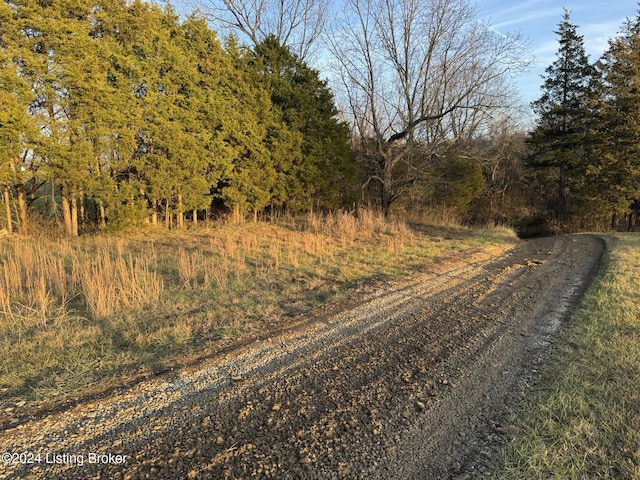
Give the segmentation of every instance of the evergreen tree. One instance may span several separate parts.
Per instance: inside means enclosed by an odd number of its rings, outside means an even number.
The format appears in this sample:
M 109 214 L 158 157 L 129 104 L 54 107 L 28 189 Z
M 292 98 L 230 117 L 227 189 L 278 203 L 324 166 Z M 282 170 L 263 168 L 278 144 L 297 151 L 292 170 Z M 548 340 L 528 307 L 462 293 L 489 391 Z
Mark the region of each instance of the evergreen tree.
M 225 51 L 204 20 L 193 17 L 182 21 L 170 6 L 163 9 L 139 0 L 65 0 L 44 3 L 39 0 L 11 0 L 0 7 L 0 183 L 7 206 L 13 194 L 19 206 L 18 225 L 26 229 L 26 199 L 35 198 L 39 184 L 50 182 L 52 208 L 60 201 L 64 227 L 70 236 L 78 235 L 84 224 L 124 226 L 150 218 L 155 224 L 163 213 L 167 225 L 182 225 L 188 211 L 196 222 L 199 210 L 209 207 L 214 196 L 239 217 L 250 212 L 256 213 L 270 205 L 281 205 L 300 210 L 316 205 L 327 209 L 339 205 L 353 176 L 346 126 L 336 121 L 333 97 L 323 81 L 278 42 L 266 43 L 260 55 L 230 43 Z
M 282 202 L 295 209 L 308 209 L 312 207 L 328 209 L 337 208 L 354 201 L 354 194 L 357 190 L 354 164 L 349 145 L 349 127 L 343 122 L 338 121 L 333 95 L 326 82 L 319 78 L 319 73 L 300 60 L 288 47 L 281 44 L 272 34 L 255 47 L 255 59 L 253 63 L 261 81 L 270 92 L 272 104 L 281 112 L 283 122 L 293 132 L 299 132 L 302 136 L 299 155 L 294 155 L 292 143 L 286 155 L 290 160 L 279 169 L 283 177 L 284 191 L 281 196 Z M 279 140 L 283 137 L 281 129 Z
M 28 160 L 34 141 L 37 137 L 37 126 L 26 110 L 34 99 L 29 85 L 19 73 L 19 66 L 15 63 L 17 47 L 15 42 L 18 34 L 12 9 L 3 2 L 0 6 L 0 185 L 6 213 L 6 228 L 9 233 L 13 232 L 11 197 L 14 191 L 18 200 L 18 223 L 23 233 L 27 230 L 27 209 L 24 186 L 34 179 L 34 172 Z
M 54 189 L 59 188 L 65 228 L 69 235 L 78 235 L 79 219 L 83 218 L 85 193 L 93 188 L 91 181 L 97 161 L 109 147 L 103 145 L 112 132 L 110 126 L 117 115 L 110 107 L 118 93 L 108 85 L 107 76 L 109 54 L 104 52 L 100 38 L 91 33 L 95 20 L 93 16 L 99 7 L 83 0 L 43 3 L 25 0 L 13 3 L 15 20 L 22 35 L 15 46 L 14 56 L 19 66 L 18 76 L 30 85 L 33 100 L 28 108 L 42 133 L 37 145 L 29 153 L 32 164 L 37 166 L 37 176 L 44 181 L 50 181 Z
M 129 168 L 135 149 L 135 127 L 140 121 L 140 112 L 133 93 L 132 86 L 137 84 L 134 72 L 136 63 L 129 51 L 130 46 L 135 40 L 135 34 L 132 30 L 136 24 L 133 18 L 137 10 L 134 3 L 129 9 L 123 0 L 102 0 L 92 6 L 88 20 L 90 25 L 88 35 L 95 47 L 97 68 L 93 69 L 93 87 L 83 95 L 83 118 L 91 145 L 91 156 L 90 174 L 86 193 L 86 200 L 92 202 L 95 209 L 95 222 L 101 227 L 106 226 L 107 214 L 112 221 L 121 216 L 120 209 L 126 204 L 131 194 L 121 187 L 122 173 Z
M 215 195 L 222 200 L 227 207 L 233 211 L 234 220 L 238 222 L 247 212 L 253 212 L 253 217 L 257 220 L 257 213 L 271 203 L 277 190 L 278 174 L 269 142 L 270 134 L 280 129 L 281 123 L 273 110 L 268 91 L 252 78 L 248 65 L 251 53 L 238 45 L 234 38 L 229 38 L 226 50 L 232 61 L 233 69 L 225 83 L 229 89 L 229 104 L 225 105 L 223 120 L 224 143 L 234 151 L 231 169 L 220 179 L 215 187 Z
M 57 3 L 42 5 L 32 0 L 15 1 L 11 6 L 18 31 L 22 34 L 14 45 L 13 55 L 19 68 L 18 75 L 31 86 L 33 102 L 29 105 L 29 110 L 43 133 L 41 140 L 32 153 L 33 168 L 38 170 L 38 174 L 57 185 L 64 185 L 69 190 L 80 183 L 85 171 L 77 165 L 69 165 L 79 157 L 67 160 L 76 143 L 74 132 L 75 125 L 70 124 L 70 105 L 67 100 L 71 98 L 71 91 L 66 83 L 70 76 L 68 70 L 63 69 L 65 54 L 72 50 L 71 46 L 72 40 L 81 41 L 83 35 L 81 25 L 83 17 L 86 13 L 80 4 L 64 5 Z M 73 234 L 69 196 L 63 194 L 63 210 L 67 232 Z M 24 194 L 24 185 L 15 184 L 19 205 Z
M 71 222 L 70 234 L 77 235 L 79 227 L 89 225 L 88 210 L 89 202 L 97 214 L 94 220 L 104 225 L 104 206 L 111 207 L 114 202 L 109 202 L 116 190 L 115 179 L 108 174 L 108 169 L 113 168 L 119 158 L 130 157 L 133 144 L 131 134 L 126 128 L 128 116 L 127 92 L 114 79 L 113 57 L 120 55 L 117 43 L 102 31 L 98 15 L 108 8 L 110 16 L 116 14 L 115 4 L 103 5 L 83 1 L 77 3 L 79 9 L 73 13 L 76 29 L 69 38 L 63 38 L 59 47 L 58 65 L 64 73 L 59 80 L 66 94 L 60 96 L 60 111 L 66 125 L 67 151 L 48 166 L 57 171 L 62 188 L 63 213 Z
M 152 209 L 152 221 L 155 221 L 158 207 L 164 203 L 166 224 L 170 224 L 175 213 L 177 227 L 184 226 L 184 211 L 206 208 L 209 188 L 206 178 L 207 166 L 204 148 L 205 126 L 198 120 L 202 107 L 202 100 L 198 86 L 198 66 L 195 57 L 186 44 L 183 28 L 178 21 L 178 16 L 169 8 L 162 12 L 156 7 L 150 7 L 150 11 L 141 22 L 141 28 L 147 29 L 146 34 L 138 43 L 138 49 L 144 74 L 144 91 L 138 94 L 142 112 L 142 122 L 138 131 L 138 155 L 134 163 L 135 173 L 131 178 L 139 180 Z
M 555 202 L 556 219 L 559 223 L 566 221 L 569 210 L 569 197 L 578 188 L 574 180 L 582 175 L 588 162 L 589 144 L 591 136 L 590 126 L 594 117 L 595 82 L 597 78 L 595 68 L 590 64 L 584 49 L 583 37 L 577 34 L 577 26 L 570 22 L 570 14 L 567 9 L 556 33 L 559 37 L 559 47 L 556 60 L 547 68 L 542 89 L 543 95 L 531 105 L 538 116 L 537 124 L 531 135 L 530 144 L 533 150 L 532 166 L 540 168 L 557 168 L 557 192 Z
M 612 212 L 627 211 L 640 197 L 640 87 L 640 13 L 636 19 L 627 21 L 621 34 L 609 42 L 609 48 L 599 63 L 605 82 L 601 111 L 602 120 L 598 131 L 601 141 L 601 153 L 602 163 L 594 172 L 602 185 L 607 187 L 599 190 Z M 633 224 L 632 214 L 629 227 Z M 615 220 L 611 223 L 615 226 Z

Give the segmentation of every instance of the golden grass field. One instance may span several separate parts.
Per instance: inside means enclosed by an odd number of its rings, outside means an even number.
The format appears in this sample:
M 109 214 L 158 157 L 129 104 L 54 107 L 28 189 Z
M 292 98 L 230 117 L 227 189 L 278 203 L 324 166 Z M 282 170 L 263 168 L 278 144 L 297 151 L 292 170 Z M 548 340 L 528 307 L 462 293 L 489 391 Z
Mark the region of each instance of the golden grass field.
M 323 305 L 349 297 L 359 285 L 387 277 L 407 275 L 445 256 L 476 249 L 491 244 L 514 243 L 514 233 L 502 228 L 475 230 L 455 226 L 435 227 L 422 224 L 418 229 L 363 210 L 358 217 L 345 213 L 323 216 L 315 215 L 273 223 L 216 224 L 189 230 L 164 231 L 151 229 L 116 235 L 88 235 L 73 239 L 13 236 L 0 241 L 0 393 L 5 400 L 35 401 L 68 397 L 96 387 L 115 376 L 168 364 L 183 356 L 198 353 L 224 339 L 276 327 L 299 315 L 311 313 Z

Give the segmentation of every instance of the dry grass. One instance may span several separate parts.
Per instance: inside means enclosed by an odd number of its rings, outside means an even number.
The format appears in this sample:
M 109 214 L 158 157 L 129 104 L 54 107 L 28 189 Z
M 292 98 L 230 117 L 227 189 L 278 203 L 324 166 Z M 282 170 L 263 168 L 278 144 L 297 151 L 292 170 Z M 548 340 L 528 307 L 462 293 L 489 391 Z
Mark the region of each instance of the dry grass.
M 113 242 L 105 237 L 94 242 L 90 240 L 73 245 L 67 240 L 52 242 L 41 241 L 33 242 L 26 239 L 1 244 L 2 274 L 0 281 L 0 307 L 5 315 L 14 316 L 30 312 L 29 316 L 46 323 L 49 317 L 54 317 L 72 301 L 76 304 L 79 296 L 82 300 L 88 313 L 95 317 L 106 317 L 124 309 L 149 306 L 158 302 L 163 290 L 162 282 L 150 266 L 154 261 L 153 255 L 133 257 L 131 253 L 125 253 L 125 243 L 121 240 Z
M 259 223 L 224 225 L 179 232 L 147 231 L 126 236 L 98 236 L 67 240 L 48 240 L 41 238 L 13 238 L 0 242 L 0 390 L 5 398 L 37 398 L 72 394 L 115 373 L 173 360 L 189 352 L 195 352 L 223 338 L 234 337 L 248 330 L 270 329 L 299 314 L 308 313 L 322 304 L 348 297 L 358 285 L 386 276 L 406 275 L 443 255 L 496 243 L 515 241 L 512 233 L 503 229 L 475 231 L 451 226 L 440 235 L 434 226 L 422 233 L 364 210 L 356 217 L 342 212 L 326 216 L 311 215 L 281 224 Z

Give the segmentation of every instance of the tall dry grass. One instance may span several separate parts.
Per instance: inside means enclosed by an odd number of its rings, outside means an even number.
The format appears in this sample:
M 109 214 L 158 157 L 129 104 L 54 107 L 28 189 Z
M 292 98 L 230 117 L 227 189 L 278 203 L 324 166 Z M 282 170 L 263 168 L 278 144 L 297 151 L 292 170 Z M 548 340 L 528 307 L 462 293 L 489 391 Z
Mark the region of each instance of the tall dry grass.
M 45 322 L 50 318 L 58 316 L 61 309 L 65 309 L 71 301 L 76 305 L 84 304 L 89 314 L 98 317 L 107 316 L 127 308 L 148 306 L 159 302 L 163 289 L 163 282 L 152 268 L 153 258 L 146 255 L 134 257 L 131 253 L 125 253 L 125 244 L 121 241 L 112 242 L 107 239 L 99 239 L 96 243 L 86 240 L 72 244 L 67 240 L 35 242 L 21 239 L 16 242 L 6 242 L 1 245 L 0 307 L 5 315 L 11 317 L 22 316 L 30 312 L 39 320 Z
M 125 255 L 121 252 L 113 257 L 107 248 L 102 248 L 97 254 L 93 261 L 81 261 L 75 258 L 73 260 L 71 277 L 76 278 L 88 310 L 94 317 L 106 317 L 123 309 L 140 308 L 159 304 L 164 288 L 164 283 L 152 266 L 154 259 L 139 255 L 135 257 L 131 254 Z
M 404 222 L 398 219 L 388 219 L 376 211 L 361 209 L 354 215 L 344 211 L 322 215 L 311 213 L 307 215 L 303 228 L 309 232 L 339 239 L 343 242 L 355 242 L 368 239 L 378 234 L 384 234 L 402 237 L 404 242 L 410 242 L 413 237 L 413 233 Z
M 416 233 L 400 221 L 390 221 L 365 209 L 354 215 L 342 212 L 288 219 L 286 224 L 250 223 L 170 232 L 147 230 L 143 235 L 82 237 L 77 239 L 11 238 L 0 241 L 0 395 L 3 390 L 35 397 L 82 388 L 104 376 L 127 369 L 134 369 L 180 355 L 223 337 L 236 336 L 246 328 L 263 328 L 287 316 L 308 312 L 318 305 L 347 296 L 367 278 L 405 274 L 453 246 L 460 249 L 504 241 L 502 237 L 467 233 L 450 242 Z

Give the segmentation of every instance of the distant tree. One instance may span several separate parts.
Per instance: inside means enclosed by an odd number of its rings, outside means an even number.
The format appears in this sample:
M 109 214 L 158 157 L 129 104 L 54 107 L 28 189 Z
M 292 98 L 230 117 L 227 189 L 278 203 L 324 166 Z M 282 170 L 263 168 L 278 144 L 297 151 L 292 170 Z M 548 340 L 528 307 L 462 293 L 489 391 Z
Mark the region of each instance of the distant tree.
M 568 213 L 568 200 L 571 190 L 576 188 L 574 180 L 582 175 L 589 162 L 588 155 L 590 151 L 589 142 L 592 137 L 596 104 L 596 70 L 590 63 L 584 49 L 583 37 L 577 34 L 577 26 L 570 22 L 570 12 L 566 10 L 556 33 L 559 38 L 559 47 L 556 60 L 547 68 L 542 88 L 543 92 L 542 96 L 532 104 L 538 117 L 536 126 L 529 141 L 533 151 L 531 165 L 540 168 L 557 168 L 557 184 L 555 206 L 555 215 L 558 222 L 566 221 Z
M 467 212 L 473 200 L 481 194 L 486 186 L 485 180 L 480 163 L 452 149 L 446 156 L 432 158 L 432 172 L 433 192 L 431 196 L 431 200 L 435 206 L 449 208 L 459 215 Z
M 474 159 L 481 165 L 485 182 L 485 187 L 479 196 L 473 199 L 467 218 L 473 222 L 484 224 L 491 222 L 507 223 L 515 225 L 519 218 L 534 215 L 540 195 L 535 191 L 537 184 L 531 169 L 526 168 L 524 162 L 527 153 L 526 144 L 527 134 L 511 113 L 506 111 L 497 116 L 494 121 L 488 124 L 482 135 L 470 142 L 465 154 Z
M 521 44 L 517 37 L 499 35 L 488 26 L 477 20 L 473 6 L 465 0 L 444 1 L 420 0 L 346 0 L 329 40 L 354 132 L 355 144 L 364 173 L 363 188 L 376 194 L 373 199 L 386 215 L 394 202 L 408 191 L 426 172 L 420 168 L 428 145 L 431 155 L 441 155 L 461 138 L 469 138 L 495 108 L 505 106 L 512 99 L 508 85 L 509 74 L 522 65 Z
M 200 12 L 215 25 L 248 39 L 252 47 L 256 47 L 272 36 L 280 45 L 287 46 L 303 61 L 313 52 L 314 45 L 322 33 L 329 13 L 330 2 L 325 0 L 199 0 Z

